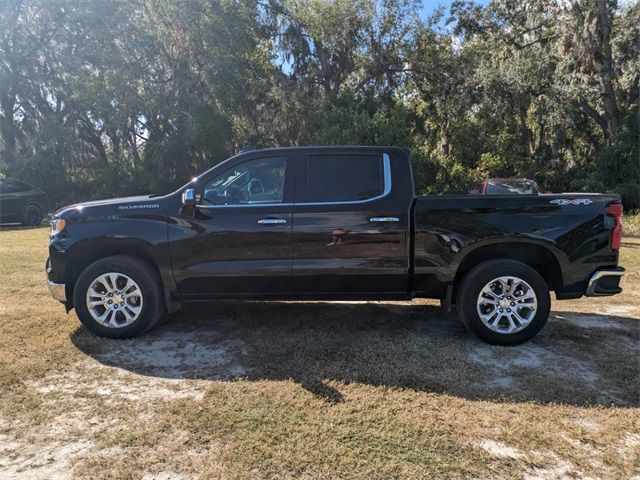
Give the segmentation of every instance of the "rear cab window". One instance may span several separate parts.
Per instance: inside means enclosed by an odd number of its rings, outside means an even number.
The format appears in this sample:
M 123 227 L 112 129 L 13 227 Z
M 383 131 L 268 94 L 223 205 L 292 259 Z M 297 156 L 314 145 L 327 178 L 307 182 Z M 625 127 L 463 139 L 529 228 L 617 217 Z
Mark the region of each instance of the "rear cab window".
M 527 181 L 522 181 L 507 180 L 503 181 L 489 181 L 486 191 L 486 195 L 502 195 L 525 194 L 538 194 L 539 192 L 535 184 Z
M 358 201 L 363 201 L 377 197 L 383 193 L 384 185 L 382 155 L 378 154 L 318 154 L 307 157 L 307 194 L 306 202 L 319 203 L 334 203 Z

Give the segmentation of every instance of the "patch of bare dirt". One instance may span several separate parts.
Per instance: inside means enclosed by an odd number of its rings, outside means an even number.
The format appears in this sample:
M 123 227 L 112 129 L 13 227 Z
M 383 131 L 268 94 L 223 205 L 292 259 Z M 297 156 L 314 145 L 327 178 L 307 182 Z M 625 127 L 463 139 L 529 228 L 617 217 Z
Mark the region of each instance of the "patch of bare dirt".
M 6 440 L 5 436 L 0 436 L 0 443 L 3 447 L 0 452 L 2 456 L 0 463 L 0 476 L 5 480 L 66 480 L 72 478 L 72 467 L 78 457 L 89 451 L 93 444 L 88 441 L 61 442 L 57 441 L 50 442 L 46 445 L 17 442 L 13 440 Z
M 234 359 L 233 352 L 242 349 L 242 343 L 223 337 L 213 329 L 203 330 L 196 331 L 178 331 L 173 334 L 160 337 L 148 336 L 143 340 L 131 340 L 118 342 L 107 350 L 98 351 L 95 356 L 98 361 L 107 364 L 117 365 L 124 369 L 134 368 L 139 372 L 158 377 L 179 379 L 184 378 L 204 378 L 212 380 L 223 380 L 243 376 L 246 372 L 245 368 Z
M 155 422 L 158 405 L 186 400 L 201 401 L 212 379 L 230 379 L 244 374 L 246 370 L 229 351 L 242 347 L 237 344 L 209 342 L 214 332 L 179 333 L 171 338 L 151 338 L 134 344 L 130 341 L 116 342 L 115 347 L 96 355 L 96 360 L 89 357 L 73 365 L 63 372 L 24 382 L 25 387 L 36 396 L 46 417 L 34 425 L 27 425 L 15 420 L 0 422 L 0 479 L 63 480 L 73 478 L 74 465 L 100 458 L 107 460 L 110 455 L 124 455 L 125 451 L 122 447 L 106 447 L 95 444 L 95 439 L 116 437 L 127 422 L 142 421 Z M 144 474 L 142 478 L 180 480 L 187 477 L 171 471 Z M 109 366 L 100 361 L 135 366 L 145 370 L 147 374 L 132 373 L 124 368 Z

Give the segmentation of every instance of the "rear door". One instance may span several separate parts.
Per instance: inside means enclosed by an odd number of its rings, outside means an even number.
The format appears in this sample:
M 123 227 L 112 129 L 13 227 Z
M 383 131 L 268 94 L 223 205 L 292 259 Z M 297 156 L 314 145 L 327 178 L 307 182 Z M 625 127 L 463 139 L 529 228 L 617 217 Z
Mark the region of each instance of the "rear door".
M 296 291 L 311 294 L 328 294 L 332 296 L 388 292 L 406 292 L 408 288 L 408 268 L 407 239 L 409 222 L 407 196 L 395 191 L 392 182 L 393 167 L 390 155 L 383 151 L 371 150 L 341 151 L 333 149 L 301 156 L 297 161 L 296 190 L 293 209 L 292 243 L 293 259 L 293 286 Z

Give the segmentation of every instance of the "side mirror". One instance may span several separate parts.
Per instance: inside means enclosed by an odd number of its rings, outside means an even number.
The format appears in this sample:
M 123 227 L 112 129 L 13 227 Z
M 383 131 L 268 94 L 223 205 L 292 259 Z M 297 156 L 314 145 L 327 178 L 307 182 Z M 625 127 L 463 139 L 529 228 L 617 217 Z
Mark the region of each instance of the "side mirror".
M 196 206 L 196 196 L 195 189 L 191 188 L 189 188 L 182 192 L 182 203 L 183 207 L 192 207 Z

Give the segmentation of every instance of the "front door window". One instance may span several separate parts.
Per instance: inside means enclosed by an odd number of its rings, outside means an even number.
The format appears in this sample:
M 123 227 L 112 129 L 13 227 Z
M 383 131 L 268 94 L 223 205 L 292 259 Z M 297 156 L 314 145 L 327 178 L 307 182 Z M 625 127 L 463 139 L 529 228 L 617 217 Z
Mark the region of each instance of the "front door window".
M 205 204 L 220 205 L 248 205 L 275 204 L 283 202 L 286 165 L 286 158 L 268 158 L 248 161 L 235 166 L 207 182 L 204 187 L 203 200 Z

